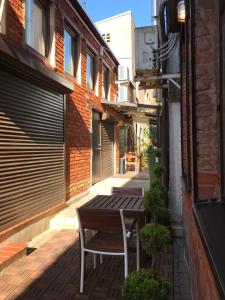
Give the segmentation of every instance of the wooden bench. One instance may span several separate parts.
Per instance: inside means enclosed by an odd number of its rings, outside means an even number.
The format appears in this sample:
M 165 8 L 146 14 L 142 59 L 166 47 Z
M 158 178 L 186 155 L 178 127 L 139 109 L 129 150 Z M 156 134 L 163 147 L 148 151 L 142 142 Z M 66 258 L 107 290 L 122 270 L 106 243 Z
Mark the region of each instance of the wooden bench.
M 23 243 L 11 243 L 0 247 L 0 272 L 10 264 L 20 258 L 26 255 L 27 253 L 27 244 Z

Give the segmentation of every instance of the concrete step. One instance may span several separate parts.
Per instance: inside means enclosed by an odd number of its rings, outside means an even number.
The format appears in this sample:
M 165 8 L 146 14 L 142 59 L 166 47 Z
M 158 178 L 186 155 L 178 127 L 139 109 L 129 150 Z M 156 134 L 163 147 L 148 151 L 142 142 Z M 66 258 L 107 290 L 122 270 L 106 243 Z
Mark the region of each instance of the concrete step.
M 0 272 L 12 263 L 24 256 L 27 255 L 27 244 L 23 243 L 11 243 L 4 246 L 0 247 Z
M 52 219 L 50 220 L 49 229 L 52 230 L 73 229 L 76 230 L 78 229 L 78 221 L 76 215 L 74 216 L 69 216 L 57 215 Z

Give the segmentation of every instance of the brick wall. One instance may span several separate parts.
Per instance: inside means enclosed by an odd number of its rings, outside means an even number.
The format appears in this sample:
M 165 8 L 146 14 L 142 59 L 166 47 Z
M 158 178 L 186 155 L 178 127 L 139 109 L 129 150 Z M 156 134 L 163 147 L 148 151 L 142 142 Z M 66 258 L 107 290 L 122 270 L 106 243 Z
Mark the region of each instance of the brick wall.
M 43 57 L 25 45 L 25 2 L 22 0 L 9 0 L 6 9 L 6 34 L 5 38 L 24 50 L 27 56 L 31 56 L 36 59 L 42 62 L 42 64 L 56 72 L 74 83 L 74 92 L 66 97 L 66 125 L 65 129 L 66 139 L 66 184 L 67 200 L 87 190 L 91 184 L 91 138 L 92 110 L 95 109 L 101 112 L 107 112 L 115 121 L 124 120 L 114 109 L 101 104 L 102 86 L 102 64 L 106 63 L 110 70 L 111 79 L 110 86 L 111 101 L 115 99 L 117 94 L 117 85 L 115 84 L 117 67 L 106 51 L 101 52 L 101 48 L 100 44 L 92 34 L 85 23 L 83 23 L 76 11 L 66 1 L 60 0 L 55 8 L 55 69 L 50 66 L 48 59 Z M 70 76 L 64 75 L 64 21 L 71 23 L 80 36 L 81 46 L 81 84 Z M 94 92 L 86 90 L 86 56 L 88 46 L 95 52 L 98 63 L 98 95 Z M 117 144 L 116 151 L 117 160 L 116 164 L 118 170 L 118 161 L 119 153 Z
M 189 269 L 191 276 L 191 281 L 193 296 L 194 296 L 193 300 L 219 300 L 221 299 L 219 295 L 213 275 L 200 237 L 194 218 L 192 210 L 192 200 L 190 194 L 184 192 L 183 199 L 183 212 L 185 228 L 187 247 L 187 254 Z
M 193 31 L 190 20 L 186 22 L 181 48 L 182 90 L 182 151 L 183 171 L 184 175 L 189 175 L 191 184 L 189 191 L 187 184 L 184 184 L 183 197 L 183 214 L 187 245 L 188 254 L 194 299 L 200 300 L 205 299 L 219 300 L 220 298 L 216 285 L 194 217 L 192 207 L 194 203 L 194 181 L 197 182 L 198 200 L 217 199 L 220 197 L 220 183 L 219 122 L 218 108 L 219 96 L 219 29 L 217 1 L 207 0 L 195 0 L 195 57 L 195 75 L 193 72 L 191 63 L 192 53 L 191 35 Z M 192 117 L 192 106 L 194 104 L 196 129 L 193 125 Z M 195 98 L 192 100 L 192 78 L 194 78 L 195 90 Z M 196 148 L 196 153 L 197 157 L 193 158 L 193 143 Z M 193 167 L 196 167 L 197 173 L 195 179 L 193 172 Z M 196 137 L 196 141 L 193 140 L 193 132 Z

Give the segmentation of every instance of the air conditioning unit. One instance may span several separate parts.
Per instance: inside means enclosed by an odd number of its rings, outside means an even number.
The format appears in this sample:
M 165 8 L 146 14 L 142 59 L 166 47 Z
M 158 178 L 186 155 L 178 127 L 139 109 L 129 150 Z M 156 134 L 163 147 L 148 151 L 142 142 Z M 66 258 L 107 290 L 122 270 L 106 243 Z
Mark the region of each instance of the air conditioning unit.
M 119 86 L 118 91 L 118 102 L 127 102 L 128 100 L 128 87 L 126 86 L 121 85 L 123 86 Z
M 118 80 L 121 81 L 129 81 L 129 71 L 128 67 L 127 67 L 123 65 L 119 65 L 118 68 Z

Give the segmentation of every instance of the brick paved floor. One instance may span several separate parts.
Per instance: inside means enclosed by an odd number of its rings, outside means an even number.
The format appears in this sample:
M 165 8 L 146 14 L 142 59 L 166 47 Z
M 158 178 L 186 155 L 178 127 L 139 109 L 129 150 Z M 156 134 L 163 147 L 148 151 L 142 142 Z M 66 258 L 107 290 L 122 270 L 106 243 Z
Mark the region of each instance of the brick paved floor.
M 68 300 L 72 299 L 79 300 L 121 300 L 121 287 L 123 280 L 123 263 L 121 258 L 104 256 L 104 263 L 101 265 L 98 264 L 95 271 L 92 266 L 92 257 L 88 254 L 87 261 L 87 272 L 86 277 L 85 294 L 79 295 L 79 270 L 80 266 L 79 259 L 79 246 L 77 233 L 73 230 L 62 230 L 53 236 L 28 256 L 23 258 L 15 263 L 0 274 L 0 300 L 34 300 L 38 299 L 45 300 Z M 171 254 L 167 254 L 158 263 L 158 269 L 162 270 L 171 280 L 172 276 L 172 261 Z M 135 269 L 135 257 L 133 253 L 129 256 L 130 270 Z

